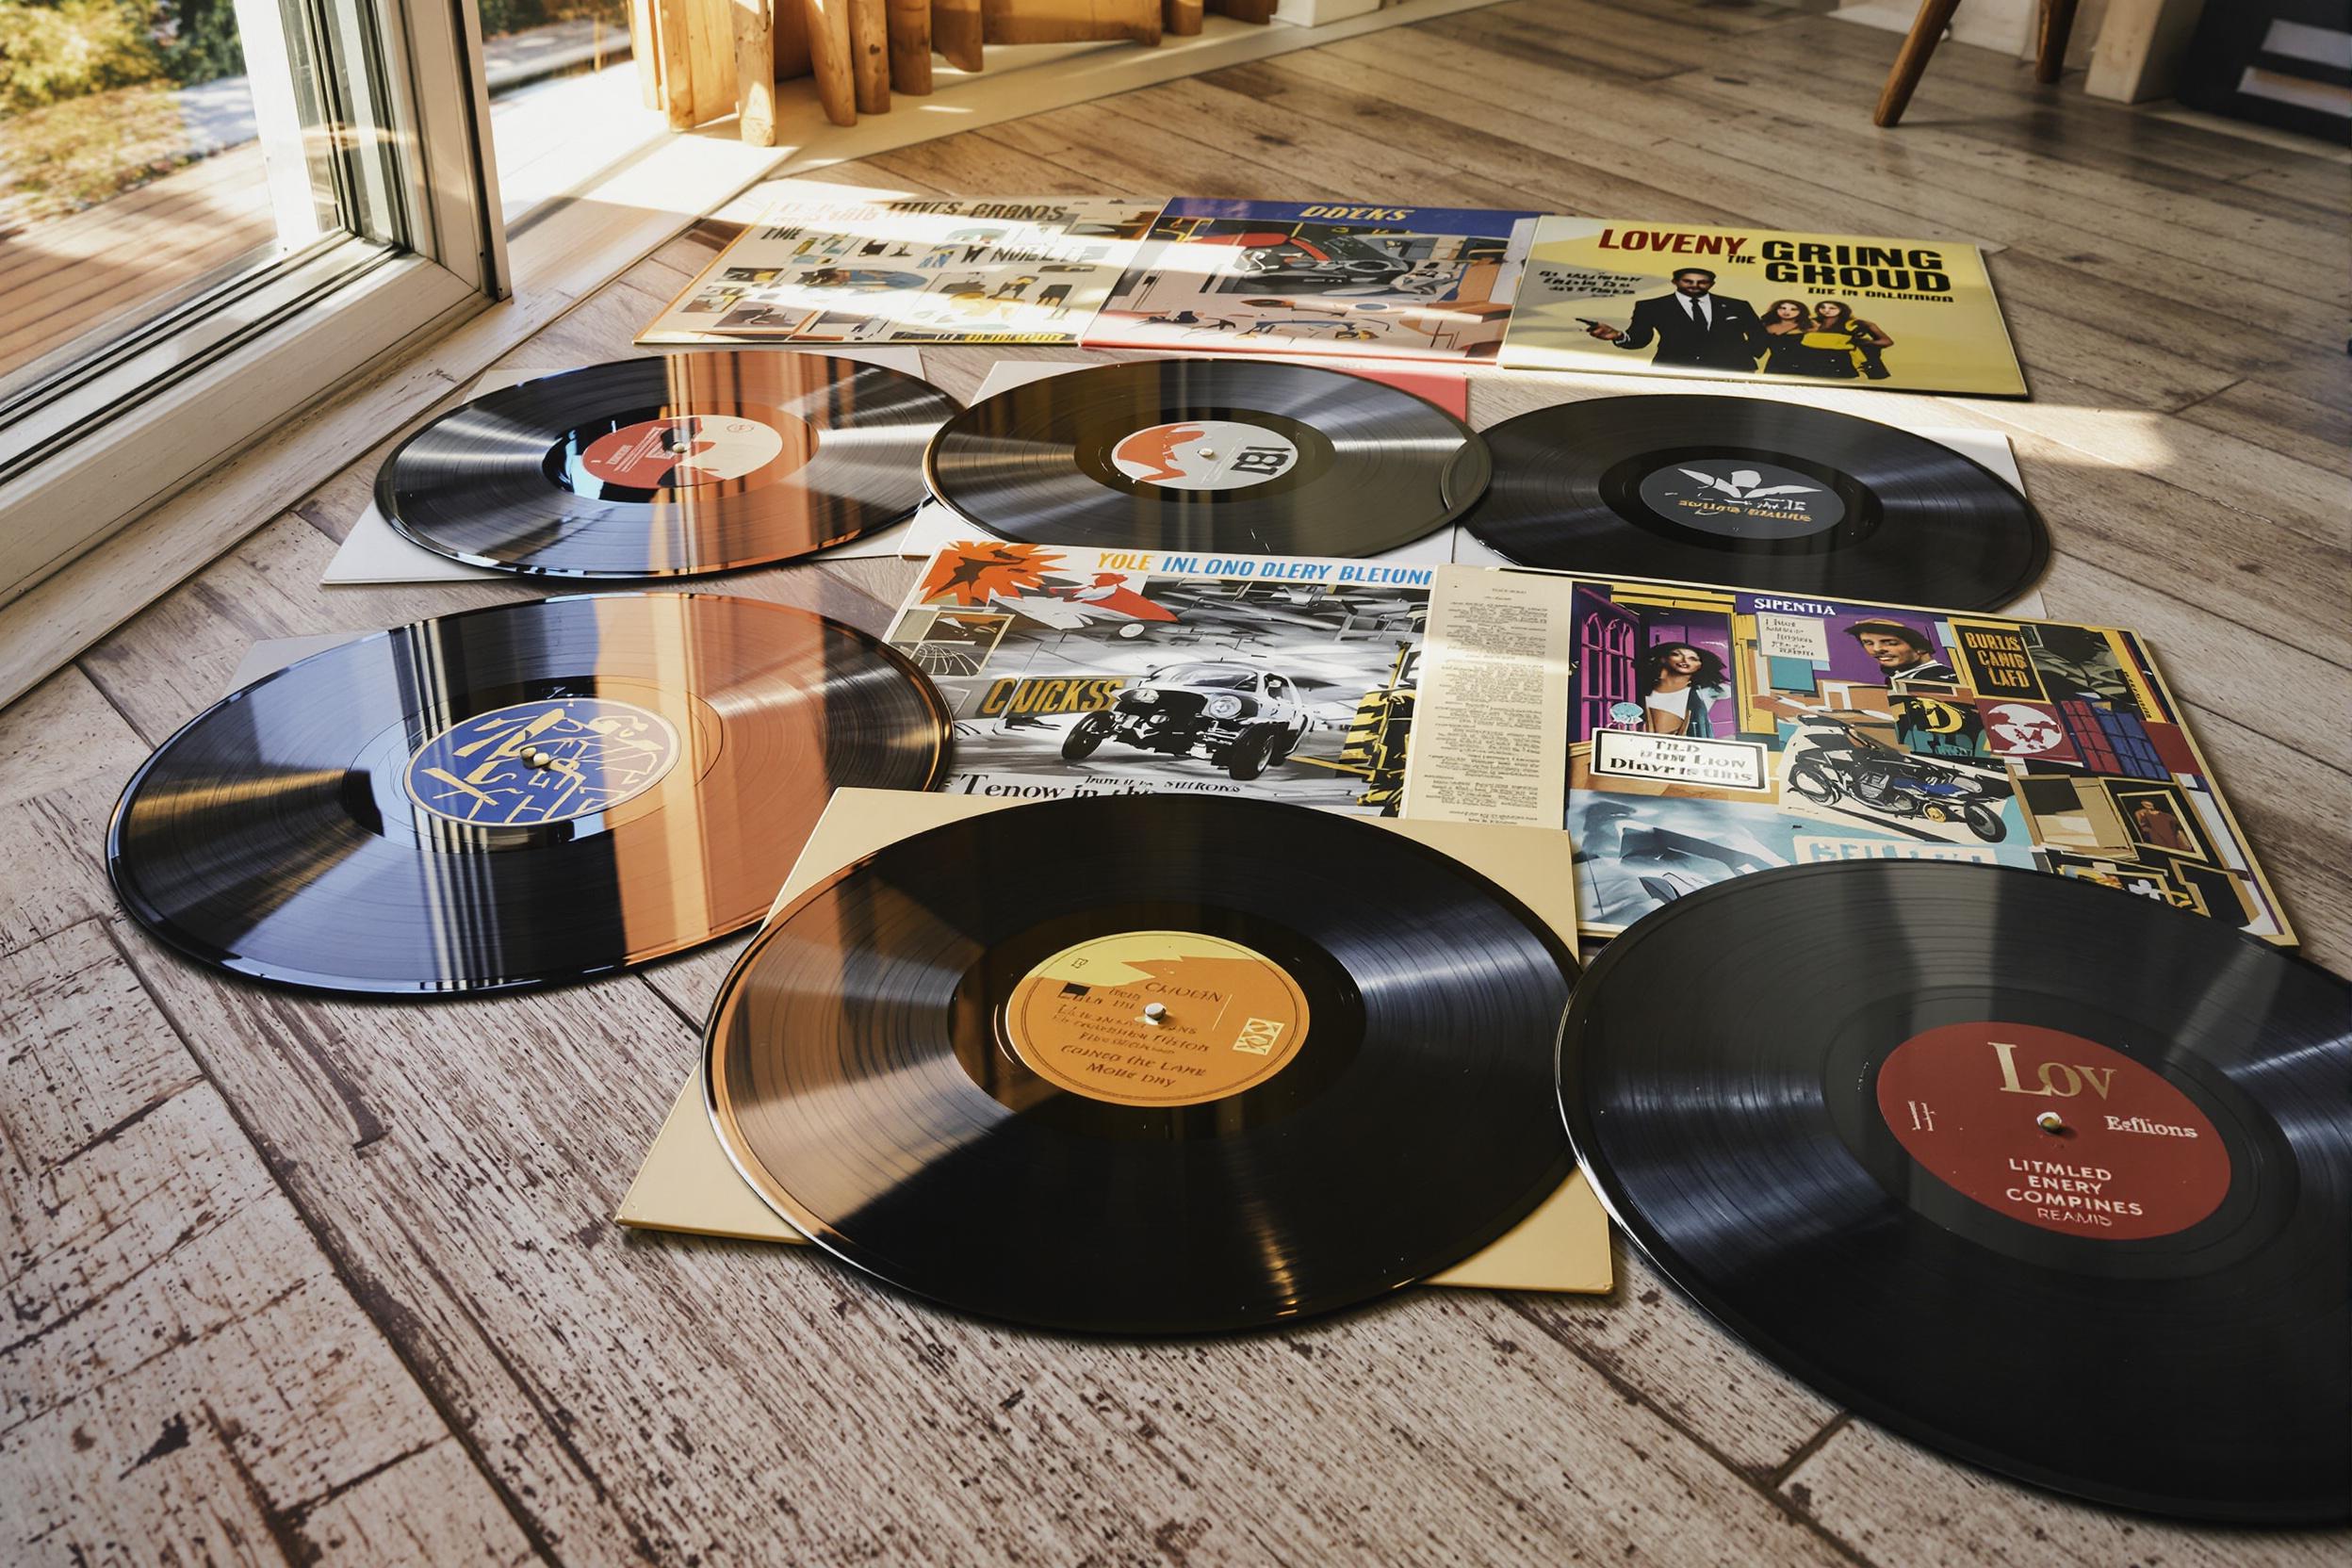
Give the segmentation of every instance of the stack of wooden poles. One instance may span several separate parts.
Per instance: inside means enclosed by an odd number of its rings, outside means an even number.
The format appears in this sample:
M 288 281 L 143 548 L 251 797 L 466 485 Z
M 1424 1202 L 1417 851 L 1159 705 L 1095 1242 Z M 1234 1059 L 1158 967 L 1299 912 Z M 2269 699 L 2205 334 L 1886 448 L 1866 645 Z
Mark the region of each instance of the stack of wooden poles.
M 1258 24 L 1271 20 L 1277 0 L 631 0 L 636 57 L 647 106 L 662 108 L 672 127 L 682 129 L 739 114 L 743 139 L 760 146 L 776 144 L 777 83 L 808 76 L 829 121 L 848 126 L 862 113 L 888 112 L 891 92 L 923 95 L 932 91 L 934 53 L 961 72 L 982 71 L 984 45 L 1125 40 L 1155 47 L 1164 35 L 1187 36 L 1200 32 L 1205 9 Z

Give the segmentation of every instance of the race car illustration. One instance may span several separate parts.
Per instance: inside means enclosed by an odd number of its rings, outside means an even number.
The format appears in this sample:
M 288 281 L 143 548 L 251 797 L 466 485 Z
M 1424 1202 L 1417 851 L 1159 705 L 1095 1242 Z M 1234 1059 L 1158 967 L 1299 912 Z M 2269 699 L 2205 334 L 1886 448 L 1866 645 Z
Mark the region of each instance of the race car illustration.
M 1163 665 L 1134 680 L 1119 694 L 1112 708 L 1086 714 L 1064 737 L 1061 755 L 1073 762 L 1089 757 L 1108 739 L 1171 757 L 1200 756 L 1239 782 L 1252 780 L 1284 761 L 1313 724 L 1290 679 L 1249 663 L 1232 661 L 1202 661 Z
M 1411 270 L 1413 264 L 1339 230 L 1304 228 L 1294 234 L 1277 230 L 1208 233 L 1192 236 L 1190 244 L 1234 247 L 1241 272 L 1261 275 L 1278 275 L 1286 283 L 1359 284 L 1389 280 Z

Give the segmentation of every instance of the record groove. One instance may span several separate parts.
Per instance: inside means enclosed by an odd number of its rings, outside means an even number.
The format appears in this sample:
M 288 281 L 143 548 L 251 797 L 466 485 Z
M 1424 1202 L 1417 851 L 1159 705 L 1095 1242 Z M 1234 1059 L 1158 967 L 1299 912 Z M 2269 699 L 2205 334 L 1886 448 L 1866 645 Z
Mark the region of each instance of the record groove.
M 1612 1214 L 1670 1279 L 1760 1352 L 1840 1404 L 1920 1443 L 2016 1478 L 2105 1503 L 2191 1518 L 2285 1525 L 2352 1517 L 2352 1137 L 2344 1112 L 2352 1072 L 2352 988 L 2313 965 L 2196 915 L 2030 871 L 1927 862 L 1858 862 L 1760 872 L 1668 904 L 1614 940 L 1586 973 L 1562 1035 L 1561 1092 L 1570 1136 Z
M 1378 555 L 1453 522 L 1487 485 L 1485 445 L 1468 427 L 1429 402 L 1385 384 L 1338 371 L 1245 360 L 1172 359 L 1105 364 L 1040 379 L 985 399 L 943 424 L 925 457 L 926 479 L 939 501 L 1003 539 L 1072 547 L 1355 557 Z
M 1992 611 L 2011 603 L 2037 580 L 2048 562 L 2049 537 L 2034 508 L 1997 475 L 1952 448 L 1890 425 L 1758 397 L 1672 396 L 1600 398 L 1533 410 L 1487 430 L 1495 479 L 1463 523 L 1471 534 L 1513 563 L 1602 576 L 1636 576 L 1831 597 Z
M 378 473 L 375 504 L 396 531 L 420 547 L 468 564 L 536 575 L 638 579 L 711 573 L 786 561 L 899 523 L 923 498 L 919 459 L 932 433 L 956 404 L 924 381 L 881 366 L 796 351 L 693 351 L 619 361 L 556 373 L 485 394 L 433 420 L 398 448 Z
M 650 594 L 560 597 L 467 612 L 358 638 L 273 673 L 200 713 L 158 749 L 129 782 L 108 830 L 108 869 L 124 907 L 172 947 L 228 971 L 308 989 L 404 995 L 508 990 L 585 978 L 715 939 L 760 918 L 835 785 L 928 788 L 945 768 L 946 711 L 925 679 L 899 655 L 856 629 L 784 606 L 722 596 Z
M 820 1246 L 903 1288 L 983 1315 L 1056 1328 L 1125 1332 L 1189 1332 L 1259 1326 L 1357 1303 L 1443 1269 L 1497 1238 L 1556 1189 L 1573 1168 L 1553 1102 L 1550 1054 L 1575 960 L 1538 919 L 1469 868 L 1382 829 L 1326 812 L 1250 801 L 1095 797 L 1007 808 L 923 832 L 870 856 L 804 895 L 768 925 L 728 975 L 706 1033 L 705 1091 L 723 1147 L 763 1200 Z

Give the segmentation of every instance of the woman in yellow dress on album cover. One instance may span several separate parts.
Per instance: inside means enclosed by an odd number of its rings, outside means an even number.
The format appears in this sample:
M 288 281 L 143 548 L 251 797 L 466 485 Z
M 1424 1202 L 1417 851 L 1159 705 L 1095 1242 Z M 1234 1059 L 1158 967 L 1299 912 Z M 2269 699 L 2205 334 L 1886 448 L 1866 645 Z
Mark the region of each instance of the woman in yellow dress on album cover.
M 1880 351 L 1893 345 L 1893 339 L 1875 324 L 1854 318 L 1849 305 L 1839 301 L 1824 301 L 1814 306 L 1791 298 L 1772 302 L 1765 315 L 1764 333 L 1771 340 L 1762 368 L 1766 372 L 1840 380 L 1888 378 Z

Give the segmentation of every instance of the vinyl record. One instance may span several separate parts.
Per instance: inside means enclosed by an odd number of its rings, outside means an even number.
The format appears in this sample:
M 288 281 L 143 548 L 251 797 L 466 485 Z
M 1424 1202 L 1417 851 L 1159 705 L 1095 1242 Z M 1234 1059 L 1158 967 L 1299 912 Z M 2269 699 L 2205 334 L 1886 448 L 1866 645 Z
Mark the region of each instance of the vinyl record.
M 1531 411 L 1486 431 L 1495 473 L 1485 498 L 1463 520 L 1472 535 L 1514 563 L 1594 575 L 1660 578 L 1830 597 L 1991 611 L 2008 605 L 2032 585 L 2046 565 L 2050 543 L 2038 514 L 2020 494 L 1985 467 L 1942 444 L 1887 425 L 1802 405 L 1752 398 L 1693 395 L 1594 399 Z
M 661 594 L 553 598 L 468 612 L 371 634 L 308 658 L 230 695 L 172 736 L 129 782 L 108 832 L 109 869 L 123 906 L 173 948 L 231 972 L 337 993 L 432 994 L 506 990 L 583 978 L 710 940 L 760 918 L 836 785 L 927 788 L 943 769 L 947 714 L 926 680 L 899 655 L 852 629 L 789 608 L 740 597 Z
M 1586 974 L 1562 1037 L 1562 1097 L 1572 1139 L 1612 1213 L 1669 1277 L 1759 1351 L 1840 1404 L 1936 1449 L 2033 1483 L 2119 1506 L 2186 1517 L 2278 1525 L 2352 1516 L 2352 988 L 2326 972 L 2207 918 L 2038 872 L 1947 863 L 1870 861 L 1783 869 L 1724 882 L 1666 906 L 1614 940 Z
M 1294 806 L 1164 796 L 1076 798 L 1001 810 L 920 833 L 867 858 L 799 899 L 755 940 L 724 985 L 706 1036 L 705 1088 L 723 1146 L 764 1200 L 815 1242 L 899 1287 L 989 1317 L 1085 1331 L 1185 1332 L 1256 1327 L 1357 1303 L 1443 1269 L 1488 1245 L 1556 1190 L 1574 1167 L 1552 1103 L 1551 1046 L 1572 984 L 1574 958 L 1538 919 L 1475 871 L 1376 825 Z
M 943 424 L 924 461 L 932 490 L 950 509 L 1002 538 L 1071 547 L 1363 557 L 1396 548 L 1454 520 L 1486 486 L 1488 459 L 1480 438 L 1456 418 L 1420 399 L 1375 381 L 1336 371 L 1247 360 L 1172 359 L 1109 364 L 1043 378 L 983 400 Z
M 901 522 L 923 498 L 919 458 L 935 429 L 957 405 L 924 381 L 883 367 L 823 355 L 770 351 L 695 351 L 613 362 L 550 375 L 488 393 L 431 422 L 397 449 L 378 474 L 375 503 L 396 531 L 422 547 L 473 565 L 560 577 L 640 579 L 705 573 L 778 563 Z

